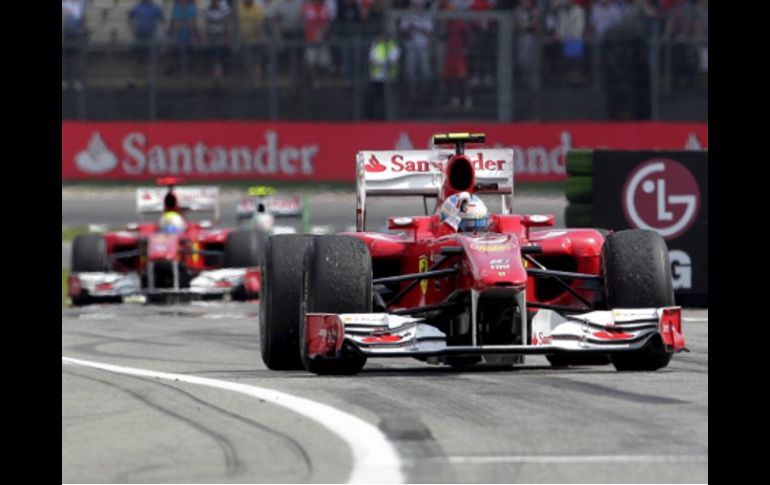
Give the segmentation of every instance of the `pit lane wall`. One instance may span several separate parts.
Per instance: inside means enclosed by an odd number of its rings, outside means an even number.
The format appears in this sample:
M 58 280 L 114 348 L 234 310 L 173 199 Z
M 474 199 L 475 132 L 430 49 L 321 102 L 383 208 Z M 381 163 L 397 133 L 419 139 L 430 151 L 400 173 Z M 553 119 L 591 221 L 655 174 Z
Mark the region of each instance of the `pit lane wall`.
M 566 181 L 565 156 L 572 148 L 643 149 L 705 149 L 708 145 L 708 123 L 648 122 L 629 122 L 477 123 L 361 123 L 217 122 L 66 122 L 62 123 L 62 181 L 144 181 L 167 175 L 183 176 L 190 181 L 261 180 L 286 181 L 318 181 L 355 182 L 355 153 L 361 149 L 400 150 L 429 148 L 432 134 L 459 131 L 485 132 L 489 146 L 514 148 L 515 182 Z M 416 171 L 423 165 L 403 160 L 388 167 L 394 171 Z

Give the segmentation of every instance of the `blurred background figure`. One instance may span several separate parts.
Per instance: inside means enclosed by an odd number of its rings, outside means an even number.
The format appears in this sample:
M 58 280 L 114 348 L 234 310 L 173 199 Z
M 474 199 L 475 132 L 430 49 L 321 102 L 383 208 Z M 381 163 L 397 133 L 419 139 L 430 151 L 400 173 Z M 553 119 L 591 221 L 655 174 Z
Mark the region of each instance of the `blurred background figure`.
M 708 73 L 708 0 L 698 0 L 695 7 L 695 44 L 698 48 L 699 60 L 699 68 L 702 73 Z
M 362 7 L 363 3 L 358 0 L 339 0 L 337 4 L 337 17 L 334 23 L 330 27 L 330 35 L 340 42 L 340 68 L 345 77 L 348 82 L 352 82 L 354 71 L 355 42 L 360 42 L 359 36 L 363 33 L 361 26 L 363 18 L 362 12 L 365 10 L 367 14 L 371 1 L 366 1 L 366 7 Z
M 259 85 L 262 79 L 263 59 L 263 50 L 266 39 L 265 32 L 265 13 L 264 5 L 261 0 L 240 0 L 238 11 L 239 32 L 240 40 L 243 56 L 243 63 L 247 76 L 251 76 L 254 81 L 255 85 Z
M 654 26 L 659 12 L 650 0 L 627 0 L 621 7 L 621 23 L 608 27 L 603 36 L 601 45 L 602 53 L 600 68 L 607 109 L 607 118 L 611 120 L 643 120 L 651 118 L 651 79 L 649 39 L 654 32 Z
M 588 27 L 588 32 L 593 40 L 596 44 L 600 43 L 605 33 L 608 29 L 617 25 L 621 22 L 622 18 L 621 9 L 615 0 L 598 0 L 592 5 Z
M 128 20 L 135 43 L 134 51 L 136 56 L 135 72 L 135 79 L 128 83 L 135 86 L 138 82 L 146 83 L 148 67 L 154 64 L 157 57 L 157 41 L 159 37 L 164 19 L 163 10 L 152 0 L 140 0 L 128 13 Z
M 62 91 L 71 88 L 80 92 L 83 88 L 82 76 L 83 64 L 82 52 L 86 39 L 86 30 L 85 23 L 88 4 L 86 0 L 62 0 Z
M 415 101 L 419 96 L 427 94 L 428 85 L 433 78 L 430 55 L 431 37 L 434 31 L 434 20 L 424 13 L 427 4 L 426 0 L 410 0 L 409 7 L 410 13 L 402 17 L 399 26 L 399 31 L 403 38 L 405 59 L 406 79 L 409 91 L 409 99 Z
M 694 82 L 694 75 L 698 63 L 697 52 L 694 46 L 696 17 L 695 8 L 688 0 L 675 0 L 665 15 L 665 26 L 663 36 L 663 40 L 670 52 L 672 69 L 672 88 L 676 90 L 683 88 L 691 88 Z
M 520 0 L 514 11 L 515 43 L 515 61 L 519 71 L 518 76 L 519 80 L 529 87 L 533 87 L 536 49 L 535 42 L 535 37 L 538 33 L 540 20 L 539 13 L 534 0 Z
M 582 82 L 584 77 L 583 66 L 584 53 L 585 11 L 575 0 L 564 0 L 564 7 L 558 12 L 556 34 L 558 39 L 561 43 L 562 51 L 562 55 L 564 62 L 564 76 L 568 84 L 573 85 L 578 85 Z
M 450 19 L 446 21 L 444 68 L 443 75 L 446 82 L 450 98 L 450 108 L 456 109 L 463 106 L 466 111 L 472 109 L 473 105 L 469 85 L 469 56 L 472 32 L 469 22 L 461 19 Z M 446 11 L 454 11 L 458 8 L 452 3 L 448 1 L 443 4 Z
M 227 48 L 229 44 L 231 33 L 232 12 L 228 4 L 223 0 L 211 0 L 209 5 L 205 12 L 205 25 L 206 43 L 211 58 L 212 66 L 212 72 L 215 82 L 219 82 L 222 79 L 224 71 L 224 58 L 227 52 Z
M 470 86 L 477 86 L 482 85 L 488 88 L 495 83 L 496 63 L 488 54 L 497 50 L 496 26 L 486 20 L 474 20 L 471 24 L 473 28 L 470 43 Z M 467 10 L 475 12 L 487 12 L 493 8 L 495 0 L 453 0 L 460 11 Z
M 302 11 L 305 0 L 271 0 L 265 10 L 265 16 L 271 32 L 273 40 L 278 48 L 278 57 L 282 60 L 281 67 L 288 70 L 292 84 L 299 85 L 299 61 L 304 42 L 304 22 Z
M 178 55 L 178 67 L 177 71 L 184 75 L 188 73 L 190 68 L 192 55 L 192 49 L 193 43 L 198 41 L 198 30 L 197 26 L 198 12 L 193 0 L 176 0 L 175 4 L 172 10 L 169 32 L 170 37 L 175 45 Z
M 373 41 L 369 51 L 369 81 L 366 98 L 367 116 L 368 120 L 384 120 L 386 113 L 385 103 L 386 85 L 392 85 L 398 80 L 399 72 L 400 50 L 396 42 L 384 34 L 380 34 Z
M 329 73 L 332 69 L 331 54 L 326 39 L 329 25 L 332 19 L 332 13 L 324 0 L 308 0 L 303 7 L 302 14 L 304 23 L 305 57 L 305 63 L 309 73 L 311 87 L 319 86 L 320 75 Z

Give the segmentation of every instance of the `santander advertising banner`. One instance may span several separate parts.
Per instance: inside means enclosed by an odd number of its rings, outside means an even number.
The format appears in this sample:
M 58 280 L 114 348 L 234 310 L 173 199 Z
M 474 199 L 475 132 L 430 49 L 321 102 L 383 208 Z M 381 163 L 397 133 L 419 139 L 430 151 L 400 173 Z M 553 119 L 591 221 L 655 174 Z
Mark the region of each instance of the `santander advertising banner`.
M 190 181 L 257 180 L 355 182 L 355 155 L 358 150 L 402 150 L 430 148 L 432 134 L 451 132 L 486 132 L 488 147 L 514 149 L 514 176 L 517 182 L 560 181 L 566 179 L 565 154 L 571 148 L 642 149 L 706 149 L 708 145 L 708 123 L 644 122 L 613 122 L 496 123 L 330 123 L 212 122 L 62 122 L 62 181 L 132 180 L 141 181 L 169 175 L 181 176 Z M 388 169 L 400 169 L 394 165 Z

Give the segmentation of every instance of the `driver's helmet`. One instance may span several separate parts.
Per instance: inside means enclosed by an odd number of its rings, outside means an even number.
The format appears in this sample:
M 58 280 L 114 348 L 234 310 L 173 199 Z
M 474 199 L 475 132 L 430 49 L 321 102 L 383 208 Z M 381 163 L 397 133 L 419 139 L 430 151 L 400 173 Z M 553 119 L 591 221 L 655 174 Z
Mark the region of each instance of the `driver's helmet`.
M 162 233 L 167 233 L 171 234 L 180 233 L 184 231 L 186 227 L 185 221 L 179 213 L 171 211 L 163 213 L 159 223 L 159 231 Z
M 460 232 L 470 232 L 487 231 L 490 223 L 487 207 L 481 199 L 474 194 L 470 194 L 466 191 L 449 196 L 445 201 L 440 210 L 440 219 L 445 222 Z

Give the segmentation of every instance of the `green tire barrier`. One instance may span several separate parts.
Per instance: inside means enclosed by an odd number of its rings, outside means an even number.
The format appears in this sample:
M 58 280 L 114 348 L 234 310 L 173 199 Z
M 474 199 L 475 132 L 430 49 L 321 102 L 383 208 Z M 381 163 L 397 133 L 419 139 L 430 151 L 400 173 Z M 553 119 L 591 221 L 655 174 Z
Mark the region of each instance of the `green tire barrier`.
M 566 170 L 568 175 L 584 175 L 591 176 L 593 173 L 593 150 L 589 149 L 573 149 L 568 152 L 566 156 Z
M 571 203 L 566 207 L 565 214 L 565 220 L 567 227 L 593 227 L 593 206 L 589 203 Z
M 592 202 L 593 188 L 593 177 L 589 176 L 571 176 L 567 178 L 566 187 L 566 194 L 567 200 L 571 203 L 588 203 Z

